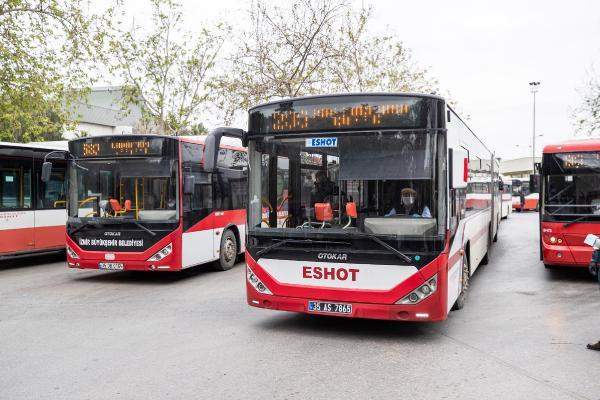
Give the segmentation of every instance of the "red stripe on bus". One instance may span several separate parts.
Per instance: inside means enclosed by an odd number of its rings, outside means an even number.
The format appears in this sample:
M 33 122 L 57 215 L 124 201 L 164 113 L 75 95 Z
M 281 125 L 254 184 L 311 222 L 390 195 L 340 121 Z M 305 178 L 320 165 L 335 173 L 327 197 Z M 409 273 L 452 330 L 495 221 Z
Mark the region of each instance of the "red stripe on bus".
M 0 240 L 0 254 L 4 255 L 17 252 L 28 251 L 51 249 L 65 245 L 65 226 L 62 225 L 58 226 L 49 226 L 33 228 L 24 228 L 1 230 L 2 240 Z
M 242 209 L 237 210 L 215 211 L 185 231 L 187 233 L 213 229 L 217 229 L 226 227 L 230 225 L 245 225 L 246 221 L 246 210 Z

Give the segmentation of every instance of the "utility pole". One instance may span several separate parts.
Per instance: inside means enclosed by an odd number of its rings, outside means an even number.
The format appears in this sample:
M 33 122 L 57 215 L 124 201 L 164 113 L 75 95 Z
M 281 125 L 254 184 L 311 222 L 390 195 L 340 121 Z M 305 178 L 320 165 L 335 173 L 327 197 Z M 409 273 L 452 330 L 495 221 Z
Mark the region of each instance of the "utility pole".
M 533 113 L 532 148 L 532 169 L 534 175 L 535 173 L 535 160 L 536 138 L 536 94 L 538 90 L 540 85 L 540 81 L 534 81 L 529 83 L 530 87 L 530 90 L 533 95 Z

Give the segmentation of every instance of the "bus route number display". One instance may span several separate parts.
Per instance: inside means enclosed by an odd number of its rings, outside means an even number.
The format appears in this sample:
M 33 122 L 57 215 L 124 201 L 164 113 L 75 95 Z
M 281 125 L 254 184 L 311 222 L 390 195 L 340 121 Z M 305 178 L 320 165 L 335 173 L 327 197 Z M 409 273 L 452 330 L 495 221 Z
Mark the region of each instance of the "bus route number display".
M 137 140 L 133 141 L 129 140 L 114 140 L 112 141 L 102 141 L 86 142 L 82 143 L 81 152 L 82 157 L 118 156 L 143 156 L 150 155 L 151 151 L 151 144 L 149 140 Z

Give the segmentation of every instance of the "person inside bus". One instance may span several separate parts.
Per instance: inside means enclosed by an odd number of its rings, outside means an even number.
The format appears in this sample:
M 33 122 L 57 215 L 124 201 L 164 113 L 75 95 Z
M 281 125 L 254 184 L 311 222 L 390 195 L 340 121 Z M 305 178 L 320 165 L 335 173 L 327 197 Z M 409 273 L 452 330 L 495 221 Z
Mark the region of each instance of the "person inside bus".
M 406 187 L 401 190 L 400 195 L 401 203 L 397 210 L 396 206 L 392 208 L 385 216 L 386 217 L 401 215 L 416 217 L 430 218 L 432 217 L 430 209 L 427 205 L 423 205 L 422 209 L 420 209 L 417 201 L 418 199 L 418 195 L 417 191 L 411 188 Z
M 326 202 L 331 201 L 331 196 L 336 195 L 336 189 L 335 185 L 327 176 L 325 172 L 320 170 L 316 172 L 315 177 L 314 188 L 312 192 L 312 203 L 322 203 Z

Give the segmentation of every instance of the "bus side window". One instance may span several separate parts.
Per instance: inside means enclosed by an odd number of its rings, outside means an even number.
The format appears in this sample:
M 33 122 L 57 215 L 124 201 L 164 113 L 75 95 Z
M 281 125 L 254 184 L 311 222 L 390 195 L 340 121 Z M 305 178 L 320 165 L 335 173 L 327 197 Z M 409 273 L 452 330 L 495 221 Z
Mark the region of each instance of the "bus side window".
M 64 209 L 66 206 L 66 187 L 65 183 L 66 167 L 63 163 L 53 161 L 52 173 L 48 182 L 41 182 L 41 180 L 36 179 L 38 186 L 36 204 L 36 209 Z M 36 168 L 41 167 L 41 164 L 36 166 Z

